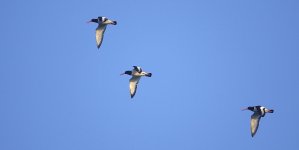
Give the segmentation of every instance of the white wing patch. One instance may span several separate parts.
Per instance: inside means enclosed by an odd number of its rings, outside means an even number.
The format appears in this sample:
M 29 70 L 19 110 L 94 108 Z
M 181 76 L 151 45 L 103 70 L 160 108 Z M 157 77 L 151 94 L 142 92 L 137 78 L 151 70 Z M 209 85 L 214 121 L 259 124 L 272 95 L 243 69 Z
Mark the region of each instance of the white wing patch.
M 97 27 L 96 32 L 96 40 L 97 46 L 99 49 L 101 45 L 103 40 L 105 29 L 106 31 L 106 26 L 108 25 L 102 24 L 101 24 Z
M 142 71 L 141 67 L 136 66 L 132 66 L 134 67 L 133 71 L 134 70 L 139 73 L 143 72 Z
M 261 116 L 259 113 L 255 112 L 251 117 L 251 133 L 252 137 L 255 135 L 258 129 L 259 125 L 259 123 Z
M 140 76 L 138 77 L 134 76 L 130 79 L 129 83 L 130 81 L 129 85 L 131 98 L 133 98 L 137 90 L 137 86 L 139 81 L 141 77 Z

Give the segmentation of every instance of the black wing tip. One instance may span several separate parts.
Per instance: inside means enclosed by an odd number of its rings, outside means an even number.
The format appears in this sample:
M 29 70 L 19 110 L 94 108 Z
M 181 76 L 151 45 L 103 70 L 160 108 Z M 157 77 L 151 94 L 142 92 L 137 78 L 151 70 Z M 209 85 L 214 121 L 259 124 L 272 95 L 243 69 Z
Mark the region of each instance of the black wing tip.
M 131 95 L 131 100 L 133 98 L 135 94 L 133 95 Z
M 136 87 L 135 92 L 131 94 L 130 92 L 131 99 L 135 96 L 137 87 L 137 84 Z

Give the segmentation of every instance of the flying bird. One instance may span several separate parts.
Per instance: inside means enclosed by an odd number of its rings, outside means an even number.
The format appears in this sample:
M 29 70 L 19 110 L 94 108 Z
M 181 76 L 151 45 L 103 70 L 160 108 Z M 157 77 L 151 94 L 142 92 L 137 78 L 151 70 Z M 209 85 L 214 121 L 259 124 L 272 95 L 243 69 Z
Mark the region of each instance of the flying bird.
M 262 106 L 251 106 L 253 107 L 248 107 L 241 110 L 249 110 L 254 112 L 251 116 L 251 135 L 253 138 L 256 133 L 258 129 L 259 125 L 260 119 L 266 115 L 266 113 L 272 113 L 275 111 L 272 109 L 268 109 Z
M 108 24 L 116 25 L 117 23 L 118 22 L 108 19 L 109 18 L 99 16 L 98 18 L 94 19 L 92 19 L 86 23 L 95 22 L 93 23 L 98 23 L 98 27 L 96 29 L 96 40 L 97 48 L 99 49 L 102 43 L 104 35 L 104 33 Z
M 152 75 L 152 73 L 149 73 L 142 71 L 142 68 L 137 66 L 133 66 L 133 70 L 129 71 L 126 71 L 120 75 L 128 74 L 126 75 L 130 75 L 132 76 L 130 80 L 129 81 L 129 86 L 131 98 L 133 98 L 136 92 L 138 83 L 142 76 L 151 77 Z

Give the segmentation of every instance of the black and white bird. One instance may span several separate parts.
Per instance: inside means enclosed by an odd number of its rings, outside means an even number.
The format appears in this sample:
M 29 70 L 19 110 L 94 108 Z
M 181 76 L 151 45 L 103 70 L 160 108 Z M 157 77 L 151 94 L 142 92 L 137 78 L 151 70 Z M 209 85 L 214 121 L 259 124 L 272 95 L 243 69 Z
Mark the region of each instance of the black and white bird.
M 149 73 L 142 71 L 142 68 L 137 66 L 132 66 L 134 67 L 133 70 L 129 71 L 126 71 L 120 75 L 128 74 L 126 75 L 130 75 L 132 76 L 130 80 L 129 81 L 129 86 L 131 98 L 133 98 L 137 90 L 137 86 L 142 76 L 151 77 L 152 75 L 152 73 Z
M 253 137 L 256 133 L 258 129 L 259 125 L 260 119 L 266 115 L 266 113 L 272 113 L 275 111 L 272 109 L 268 109 L 262 106 L 250 106 L 252 107 L 248 107 L 241 110 L 249 110 L 254 112 L 251 116 L 251 136 Z
M 107 19 L 109 18 L 99 16 L 99 17 L 95 19 L 91 19 L 91 20 L 87 22 L 89 23 L 91 22 L 98 23 L 98 27 L 96 29 L 96 42 L 98 49 L 99 49 L 103 40 L 104 34 L 105 31 L 108 24 L 116 25 L 118 23 L 115 21 Z

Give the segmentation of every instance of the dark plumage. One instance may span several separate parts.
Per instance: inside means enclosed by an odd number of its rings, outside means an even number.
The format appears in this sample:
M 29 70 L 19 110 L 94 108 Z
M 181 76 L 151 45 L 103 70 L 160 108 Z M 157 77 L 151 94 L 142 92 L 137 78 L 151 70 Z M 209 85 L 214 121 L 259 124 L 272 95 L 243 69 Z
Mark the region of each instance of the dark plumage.
M 98 17 L 97 19 L 92 19 L 89 21 L 87 22 L 91 22 L 99 24 L 98 25 L 98 27 L 96 29 L 96 38 L 97 48 L 99 49 L 102 43 L 104 35 L 104 33 L 108 24 L 116 25 L 118 23 L 115 21 L 109 20 L 108 18 L 104 17 L 100 17 L 102 16 Z
M 266 113 L 273 113 L 274 111 L 275 110 L 264 108 L 266 107 L 260 106 L 250 106 L 252 107 L 248 107 L 242 110 L 249 110 L 254 112 L 251 117 L 251 135 L 253 138 L 256 133 L 258 129 L 259 125 L 260 119 L 266 115 Z
M 149 73 L 142 71 L 141 67 L 135 66 L 133 66 L 133 70 L 131 71 L 126 71 L 120 75 L 128 74 L 126 75 L 130 75 L 132 76 L 130 80 L 130 84 L 129 85 L 131 98 L 133 98 L 136 93 L 137 89 L 137 86 L 141 77 L 144 76 L 151 77 L 152 75 L 152 73 Z

